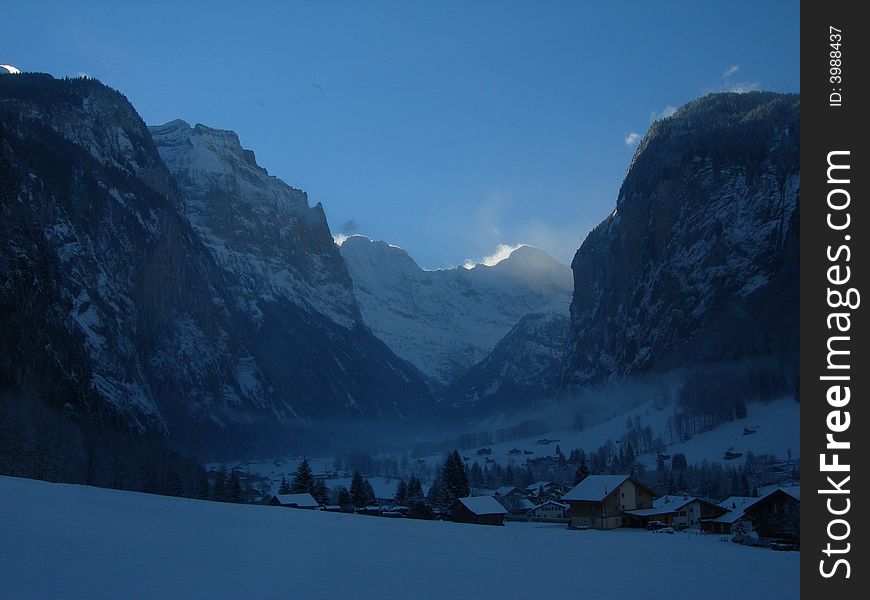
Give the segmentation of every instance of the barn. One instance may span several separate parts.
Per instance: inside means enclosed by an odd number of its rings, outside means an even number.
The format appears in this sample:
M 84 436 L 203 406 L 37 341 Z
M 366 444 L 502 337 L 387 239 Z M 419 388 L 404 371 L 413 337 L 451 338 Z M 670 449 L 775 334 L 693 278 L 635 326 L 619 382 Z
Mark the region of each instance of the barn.
M 453 520 L 456 522 L 493 525 L 504 525 L 504 517 L 508 511 L 496 500 L 491 496 L 478 496 L 476 497 L 466 497 L 458 499 L 454 504 L 452 508 Z

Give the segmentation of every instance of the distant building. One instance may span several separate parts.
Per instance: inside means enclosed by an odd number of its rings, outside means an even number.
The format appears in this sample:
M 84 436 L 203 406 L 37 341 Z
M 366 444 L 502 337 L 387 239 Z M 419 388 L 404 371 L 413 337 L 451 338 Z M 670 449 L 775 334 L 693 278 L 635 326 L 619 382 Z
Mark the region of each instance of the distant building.
M 702 525 L 702 519 L 712 519 L 720 516 L 729 511 L 717 504 L 696 497 L 668 495 L 654 500 L 652 508 L 637 509 L 625 512 L 625 525 L 631 527 L 646 527 L 650 521 L 657 521 L 676 528 L 691 528 L 700 529 Z
M 557 500 L 561 498 L 565 491 L 561 485 L 555 482 L 549 481 L 539 481 L 527 486 L 526 491 L 530 497 L 534 497 L 538 503 L 548 500 Z
M 507 511 L 493 496 L 478 496 L 476 497 L 467 497 L 458 499 L 452 507 L 453 520 L 457 522 L 481 524 L 494 525 L 504 525 L 504 517 Z
M 552 500 L 548 500 L 536 506 L 528 511 L 529 516 L 531 521 L 565 522 L 569 522 L 569 513 L 570 507 L 568 504 Z
M 315 500 L 311 494 L 307 493 L 300 493 L 296 494 L 278 494 L 272 497 L 271 504 L 275 506 L 279 506 L 291 508 L 312 509 L 316 509 L 320 507 L 319 503 Z
M 624 512 L 634 510 L 653 507 L 653 501 L 659 494 L 629 475 L 589 475 L 562 497 L 562 502 L 570 504 L 570 526 L 599 529 L 612 529 L 624 526 Z
M 536 505 L 527 499 L 526 491 L 513 486 L 503 486 L 495 491 L 492 497 L 496 500 L 506 509 L 509 514 L 518 515 L 524 514 Z

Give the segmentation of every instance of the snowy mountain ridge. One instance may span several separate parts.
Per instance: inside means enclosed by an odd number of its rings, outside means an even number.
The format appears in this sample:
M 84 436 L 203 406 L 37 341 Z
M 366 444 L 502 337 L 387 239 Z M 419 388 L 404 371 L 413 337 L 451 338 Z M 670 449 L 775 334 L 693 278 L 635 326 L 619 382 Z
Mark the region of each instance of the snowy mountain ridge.
M 573 282 L 569 268 L 551 258 L 542 250 L 529 246 L 521 246 L 507 258 L 491 266 L 479 264 L 470 269 L 463 267 L 431 271 L 423 270 L 404 249 L 360 236 L 352 236 L 342 243 L 341 252 L 354 283 L 354 290 L 364 321 L 399 356 L 409 361 L 438 384 L 447 385 L 477 362 L 485 358 L 504 335 L 529 313 L 547 311 L 566 314 Z

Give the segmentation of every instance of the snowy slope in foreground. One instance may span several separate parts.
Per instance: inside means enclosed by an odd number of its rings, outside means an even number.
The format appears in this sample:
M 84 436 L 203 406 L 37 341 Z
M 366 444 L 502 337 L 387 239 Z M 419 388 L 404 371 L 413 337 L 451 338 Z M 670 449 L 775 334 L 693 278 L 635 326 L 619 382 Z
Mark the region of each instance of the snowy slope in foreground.
M 266 507 L 222 504 L 0 477 L 0 514 L 4 515 L 0 540 L 0 578 L 4 597 L 122 598 L 397 598 L 553 598 L 616 599 L 637 597 L 640 588 L 645 599 L 673 599 L 678 590 L 712 599 L 798 598 L 799 553 L 780 553 L 720 542 L 715 536 L 680 535 L 666 536 L 638 530 L 578 532 L 552 525 L 510 524 L 504 528 L 389 519 Z M 674 579 L 674 565 L 679 565 L 679 577 Z

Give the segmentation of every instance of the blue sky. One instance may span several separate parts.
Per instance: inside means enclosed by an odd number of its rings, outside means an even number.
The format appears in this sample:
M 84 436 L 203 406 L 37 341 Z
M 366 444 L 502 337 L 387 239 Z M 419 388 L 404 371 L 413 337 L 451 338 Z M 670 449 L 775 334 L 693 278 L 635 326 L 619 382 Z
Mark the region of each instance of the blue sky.
M 705 93 L 733 88 L 799 92 L 799 2 L 260 2 L 45 3 L 31 0 L 6 7 L 0 25 L 0 62 L 57 76 L 88 74 L 124 92 L 150 125 L 178 118 L 237 131 L 244 146 L 254 150 L 261 165 L 324 204 L 333 233 L 360 233 L 404 247 L 426 268 L 456 265 L 491 254 L 499 244 L 533 243 L 567 263 L 588 232 L 610 212 L 636 143 L 655 116 Z

